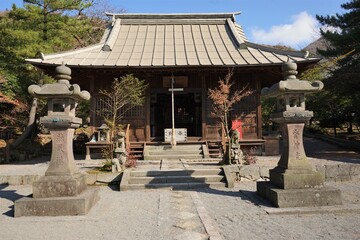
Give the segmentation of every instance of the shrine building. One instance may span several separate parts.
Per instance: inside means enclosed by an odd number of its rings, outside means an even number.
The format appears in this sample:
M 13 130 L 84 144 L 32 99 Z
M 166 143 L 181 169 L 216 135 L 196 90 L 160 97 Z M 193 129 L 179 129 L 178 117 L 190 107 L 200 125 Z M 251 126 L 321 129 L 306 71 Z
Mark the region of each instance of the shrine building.
M 175 87 L 183 90 L 174 93 L 175 127 L 187 130 L 187 141 L 203 141 L 220 139 L 221 129 L 217 119 L 211 115 L 212 103 L 208 96 L 208 89 L 218 87 L 218 80 L 225 77 L 229 69 L 233 70 L 234 89 L 248 86 L 256 92 L 245 98 L 233 108 L 230 118 L 234 120 L 241 118 L 243 139 L 256 140 L 262 138 L 260 91 L 264 86 L 270 86 L 282 79 L 281 65 L 289 60 L 297 63 L 299 72 L 303 71 L 318 62 L 319 58 L 309 57 L 307 53 L 296 51 L 287 51 L 253 43 L 248 41 L 241 27 L 236 21 L 235 16 L 240 13 L 192 14 L 109 14 L 113 22 L 106 30 L 102 39 L 98 44 L 65 52 L 43 55 L 35 59 L 27 59 L 27 61 L 48 74 L 53 76 L 55 67 L 63 63 L 72 69 L 72 84 L 77 82 L 83 90 L 88 90 L 91 95 L 91 107 L 90 126 L 99 127 L 103 122 L 103 117 L 96 114 L 103 108 L 99 89 L 106 89 L 110 87 L 113 80 L 127 74 L 132 74 L 148 83 L 144 104 L 133 108 L 124 115 L 123 124 L 130 124 L 130 140 L 134 142 L 164 142 L 164 130 L 172 127 L 171 82 L 172 76 L 175 81 Z

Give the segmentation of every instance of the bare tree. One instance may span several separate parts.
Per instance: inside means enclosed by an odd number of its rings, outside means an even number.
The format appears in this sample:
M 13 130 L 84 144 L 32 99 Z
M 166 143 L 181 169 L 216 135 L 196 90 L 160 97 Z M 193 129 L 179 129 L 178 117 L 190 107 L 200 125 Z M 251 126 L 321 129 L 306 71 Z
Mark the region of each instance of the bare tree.
M 237 89 L 234 91 L 231 89 L 234 84 L 231 79 L 233 76 L 233 69 L 229 70 L 224 79 L 219 79 L 218 83 L 219 83 L 218 87 L 212 89 L 208 89 L 208 97 L 212 100 L 213 104 L 213 110 L 211 114 L 215 117 L 219 119 L 219 121 L 224 127 L 225 132 L 227 139 L 230 139 L 229 117 L 229 113 L 231 112 L 232 108 L 235 104 L 239 102 L 245 97 L 251 95 L 254 91 L 250 89 L 247 85 L 241 89 Z M 230 164 L 230 154 L 229 154 L 231 147 L 231 143 L 229 140 L 227 145 L 226 150 L 225 156 L 223 162 L 226 164 Z
M 112 84 L 110 90 L 102 90 L 98 91 L 105 97 L 100 99 L 102 104 L 105 107 L 96 114 L 103 116 L 105 122 L 108 126 L 110 130 L 110 137 L 112 140 L 115 134 L 121 127 L 121 121 L 126 113 L 127 112 L 136 106 L 142 105 L 144 101 L 144 93 L 147 87 L 145 80 L 140 80 L 132 74 L 128 74 L 128 75 L 115 79 Z M 109 154 L 107 155 L 112 155 L 112 152 Z
M 125 113 L 134 107 L 142 105 L 144 101 L 144 92 L 147 87 L 147 85 L 144 80 L 140 80 L 132 74 L 130 74 L 120 78 L 116 78 L 113 82 L 110 90 L 99 90 L 100 93 L 105 96 L 102 100 L 105 107 L 102 111 L 101 115 L 102 115 L 108 124 L 110 128 L 116 128 L 121 121 Z

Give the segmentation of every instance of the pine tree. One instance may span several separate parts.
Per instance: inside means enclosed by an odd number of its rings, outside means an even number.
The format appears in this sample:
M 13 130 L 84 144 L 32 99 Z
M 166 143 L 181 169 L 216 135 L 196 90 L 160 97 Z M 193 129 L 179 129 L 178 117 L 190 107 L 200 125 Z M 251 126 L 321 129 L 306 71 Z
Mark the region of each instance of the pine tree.
M 330 72 L 329 77 L 324 80 L 325 84 L 325 89 L 331 96 L 335 96 L 338 100 L 338 102 L 344 102 L 344 95 L 347 99 L 345 108 L 341 109 L 342 115 L 349 115 L 357 110 L 358 103 L 360 100 L 360 40 L 360 0 L 353 0 L 343 4 L 340 6 L 345 10 L 343 14 L 338 14 L 331 16 L 322 16 L 316 15 L 317 19 L 324 27 L 321 31 L 322 37 L 330 43 L 330 47 L 324 51 L 319 50 L 319 53 L 328 58 L 334 58 L 349 53 L 346 57 L 338 61 L 335 67 Z M 360 112 L 357 112 L 356 115 L 359 123 L 360 117 L 359 119 Z
M 11 10 L 0 13 L 0 77 L 4 80 L 0 87 L 0 92 L 4 94 L 11 99 L 16 100 L 25 104 L 31 107 L 33 101 L 27 93 L 27 87 L 31 84 L 49 80 L 49 77 L 44 76 L 34 68 L 25 63 L 25 58 L 32 58 L 36 56 L 38 52 L 42 52 L 46 53 L 57 52 L 71 49 L 75 47 L 88 45 L 87 35 L 92 29 L 89 18 L 82 14 L 83 10 L 90 6 L 90 2 L 86 0 L 65 0 L 26 0 L 23 8 L 19 8 L 14 4 Z M 2 113 L 0 125 L 5 126 L 12 124 L 22 127 L 27 124 L 26 118 L 18 116 L 28 114 L 19 112 L 15 114 L 8 114 L 12 119 L 5 120 Z M 22 124 L 17 121 L 21 120 Z

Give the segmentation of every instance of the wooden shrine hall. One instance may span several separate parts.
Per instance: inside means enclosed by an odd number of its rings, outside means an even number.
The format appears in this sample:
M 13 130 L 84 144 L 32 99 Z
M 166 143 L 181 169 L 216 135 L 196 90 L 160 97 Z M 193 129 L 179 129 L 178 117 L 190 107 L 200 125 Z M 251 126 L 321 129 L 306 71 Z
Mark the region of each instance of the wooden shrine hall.
M 91 97 L 91 108 L 90 125 L 97 128 L 103 123 L 102 116 L 95 115 L 102 107 L 99 89 L 108 88 L 114 79 L 131 73 L 148 83 L 144 105 L 136 107 L 125 113 L 123 124 L 130 124 L 130 140 L 140 142 L 164 141 L 164 130 L 172 127 L 171 87 L 172 75 L 175 81 L 174 86 L 183 90 L 174 93 L 175 128 L 187 129 L 187 140 L 197 141 L 215 140 L 221 138 L 221 129 L 217 119 L 211 116 L 212 104 L 207 95 L 208 89 L 218 86 L 218 80 L 225 77 L 229 69 L 233 70 L 234 89 L 249 85 L 255 92 L 235 106 L 232 111 L 231 120 L 241 118 L 243 139 L 262 139 L 262 131 L 260 93 L 261 88 L 272 85 L 282 79 L 281 66 L 284 62 L 293 61 L 297 63 L 300 72 L 318 62 L 319 58 L 310 57 L 304 52 L 282 50 L 249 42 L 244 34 L 242 28 L 236 21 L 235 17 L 238 13 L 192 14 L 106 14 L 112 18 L 111 24 L 106 30 L 102 39 L 98 44 L 66 52 L 43 55 L 39 58 L 26 60 L 52 76 L 55 67 L 63 63 L 72 68 L 72 82 L 80 85 L 81 89 L 90 91 Z

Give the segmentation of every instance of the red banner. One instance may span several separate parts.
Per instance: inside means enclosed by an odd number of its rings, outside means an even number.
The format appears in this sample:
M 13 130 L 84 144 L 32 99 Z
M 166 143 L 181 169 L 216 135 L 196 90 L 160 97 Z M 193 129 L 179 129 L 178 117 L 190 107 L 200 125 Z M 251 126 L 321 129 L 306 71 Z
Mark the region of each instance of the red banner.
M 237 130 L 239 133 L 239 139 L 242 139 L 243 135 L 242 126 L 243 124 L 241 120 L 239 119 L 234 120 L 232 121 L 232 125 L 231 129 L 233 130 Z

